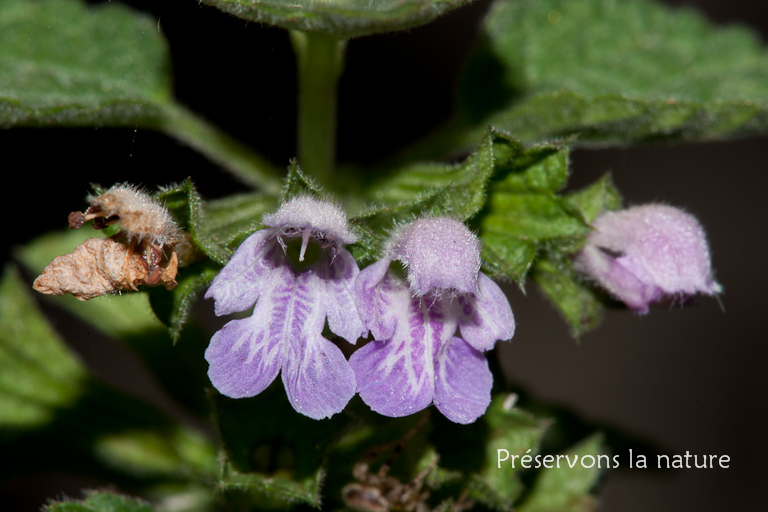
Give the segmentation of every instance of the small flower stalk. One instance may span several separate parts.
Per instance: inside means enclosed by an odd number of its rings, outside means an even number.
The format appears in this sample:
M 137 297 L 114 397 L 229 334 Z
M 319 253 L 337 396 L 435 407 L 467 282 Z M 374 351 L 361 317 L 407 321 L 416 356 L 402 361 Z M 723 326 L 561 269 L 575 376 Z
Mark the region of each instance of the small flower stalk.
M 374 340 L 355 352 L 349 360 L 357 378 L 357 390 L 365 403 L 383 416 L 398 417 L 413 414 L 432 404 L 453 422 L 465 424 L 474 422 L 488 408 L 493 379 L 483 352 L 494 347 L 496 340 L 508 340 L 514 335 L 515 323 L 509 302 L 499 287 L 480 271 L 480 242 L 460 221 L 445 217 L 419 219 L 398 230 L 390 240 L 385 258 L 361 271 L 355 283 L 355 295 L 360 313 Z M 400 261 L 407 270 L 407 282 L 389 268 L 394 259 Z
M 329 417 L 341 411 L 356 392 L 355 375 L 339 348 L 321 335 L 327 318 L 330 331 L 354 344 L 365 330 L 354 302 L 354 282 L 359 272 L 356 261 L 343 245 L 355 242 L 356 237 L 348 228 L 345 213 L 336 204 L 305 196 L 299 196 L 286 203 L 276 212 L 262 217 L 266 227 L 250 236 L 238 249 L 213 282 L 205 297 L 215 299 L 215 314 L 223 315 L 246 310 L 255 305 L 253 313 L 249 318 L 230 321 L 214 335 L 205 353 L 211 382 L 222 394 L 234 398 L 255 396 L 268 387 L 280 372 L 290 402 L 298 412 L 315 419 Z M 304 270 L 295 270 L 286 251 L 287 244 L 297 239 L 301 242 L 299 260 L 304 261 L 309 243 L 319 244 L 319 257 Z
M 695 217 L 677 208 L 664 205 L 650 204 L 615 212 L 606 212 L 597 217 L 593 223 L 594 231 L 589 235 L 586 245 L 578 254 L 575 260 L 576 267 L 592 277 L 603 287 L 637 313 L 646 314 L 650 305 L 666 297 L 682 301 L 698 294 L 714 295 L 723 289 L 713 278 L 708 243 L 703 229 Z

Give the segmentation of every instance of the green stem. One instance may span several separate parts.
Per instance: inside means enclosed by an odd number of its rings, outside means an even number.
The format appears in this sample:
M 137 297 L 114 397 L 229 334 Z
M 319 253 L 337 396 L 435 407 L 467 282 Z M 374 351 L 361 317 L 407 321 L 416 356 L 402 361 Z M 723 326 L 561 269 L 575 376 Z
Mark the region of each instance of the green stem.
M 291 39 L 297 60 L 298 82 L 299 95 L 298 105 L 297 151 L 299 166 L 323 185 L 328 185 L 335 165 L 337 98 L 337 84 L 343 65 L 343 57 L 346 41 L 327 34 L 311 32 L 290 31 Z
M 173 103 L 164 109 L 164 115 L 158 128 L 167 134 L 188 145 L 203 154 L 212 161 L 220 165 L 244 182 L 259 189 L 264 193 L 279 196 L 282 184 L 278 174 L 283 170 L 271 164 L 263 157 L 179 104 Z

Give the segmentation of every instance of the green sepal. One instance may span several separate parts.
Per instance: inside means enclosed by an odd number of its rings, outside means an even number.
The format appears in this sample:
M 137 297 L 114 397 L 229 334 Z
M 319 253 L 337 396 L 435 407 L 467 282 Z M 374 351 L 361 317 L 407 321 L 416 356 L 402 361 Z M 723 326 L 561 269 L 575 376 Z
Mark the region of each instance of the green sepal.
M 493 277 L 511 279 L 523 289 L 525 278 L 539 252 L 554 242 L 563 243 L 568 240 L 580 240 L 590 231 L 579 210 L 558 193 L 567 183 L 569 172 L 569 152 L 567 146 L 553 145 L 543 145 L 526 148 L 518 141 L 503 132 L 494 131 L 495 176 L 489 189 L 489 197 L 478 223 L 483 244 L 484 269 Z
M 84 500 L 79 501 L 73 500 L 56 501 L 48 504 L 43 508 L 43 512 L 155 512 L 159 510 L 149 503 L 143 500 L 122 495 L 109 491 L 91 491 Z
M 301 169 L 296 159 L 292 159 L 283 186 L 281 196 L 281 203 L 285 203 L 297 196 L 309 196 L 318 199 L 323 198 L 324 194 L 321 186 L 317 184 L 313 178 L 305 174 Z
M 566 239 L 557 241 L 547 247 L 532 269 L 532 277 L 541 290 L 569 325 L 572 335 L 576 338 L 598 326 L 602 318 L 606 299 L 605 294 L 587 282 L 587 278 L 575 270 L 569 256 L 583 246 L 583 240 Z M 565 198 L 581 215 L 586 224 L 591 223 L 600 213 L 621 208 L 622 200 L 609 175 L 605 175 L 593 184 L 581 190 L 567 194 Z
M 614 185 L 610 174 L 606 174 L 590 186 L 578 191 L 572 192 L 566 195 L 566 199 L 576 208 L 580 211 L 584 219 L 588 223 L 592 223 L 599 214 L 608 211 L 612 211 L 620 209 L 623 203 L 622 197 Z
M 584 277 L 579 275 L 567 258 L 562 256 L 546 255 L 536 261 L 532 273 L 532 278 L 569 326 L 572 336 L 576 338 L 597 327 L 601 322 L 604 310 L 603 299 L 594 288 L 584 282 Z
M 604 455 L 603 441 L 604 435 L 597 432 L 561 454 L 568 455 L 572 461 L 575 456 L 579 456 L 579 461 L 572 468 L 562 459 L 559 468 L 554 465 L 550 468 L 541 468 L 531 489 L 524 502 L 516 509 L 520 512 L 593 512 L 597 506 L 597 500 L 590 493 L 598 481 L 601 474 L 606 470 L 605 457 L 600 462 L 603 467 L 598 467 L 598 455 Z M 587 465 L 594 461 L 594 465 L 586 468 L 581 462 L 582 456 L 590 456 Z M 609 460 L 609 464 L 613 467 L 614 463 Z
M 302 503 L 319 508 L 321 501 L 321 488 L 326 472 L 326 455 L 342 432 L 348 420 L 342 413 L 328 420 L 317 421 L 301 415 L 292 408 L 286 396 L 282 382 L 278 381 L 256 397 L 233 400 L 212 391 L 208 394 L 213 404 L 215 421 L 223 447 L 219 456 L 220 470 L 217 486 L 227 499 L 246 499 L 250 506 L 260 508 L 284 508 L 289 504 Z
M 475 151 L 461 163 L 456 165 L 433 163 L 416 164 L 407 166 L 372 184 L 364 192 L 363 196 L 370 206 L 351 219 L 350 223 L 358 229 L 362 236 L 351 250 L 360 263 L 364 264 L 379 256 L 384 242 L 397 225 L 409 222 L 422 215 L 448 216 L 465 222 L 477 215 L 484 206 L 489 182 L 494 172 L 495 133 L 489 132 Z
M 406 29 L 427 23 L 455 8 L 468 4 L 473 0 L 379 0 L 374 3 L 364 0 L 335 0 L 323 2 L 308 0 L 299 0 L 289 3 L 279 0 L 203 0 L 204 3 L 214 6 L 228 13 L 249 21 L 274 25 L 285 29 L 327 33 L 342 38 L 347 38 Z
M 206 289 L 218 274 L 221 267 L 217 265 L 207 260 L 194 263 L 187 267 L 180 268 L 176 280 L 178 284 L 171 291 L 161 287 L 147 288 L 150 306 L 157 317 L 167 328 L 174 344 L 179 341 L 183 327 L 188 319 L 189 312 L 200 291 Z

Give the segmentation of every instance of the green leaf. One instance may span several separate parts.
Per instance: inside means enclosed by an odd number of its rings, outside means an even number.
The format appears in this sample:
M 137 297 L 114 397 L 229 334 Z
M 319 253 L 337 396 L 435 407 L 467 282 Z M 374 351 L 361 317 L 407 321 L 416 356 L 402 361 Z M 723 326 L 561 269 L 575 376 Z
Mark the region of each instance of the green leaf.
M 202 0 L 207 4 L 249 21 L 274 25 L 287 29 L 316 32 L 323 32 L 335 35 L 341 39 L 410 28 L 430 22 L 439 16 L 451 10 L 471 2 L 473 0 L 379 0 L 372 2 L 365 0 L 331 0 L 325 1 L 299 0 L 290 3 L 280 0 Z
M 212 391 L 211 395 L 223 448 L 220 458 L 221 468 L 218 488 L 229 495 L 246 494 L 256 508 L 284 507 L 290 503 L 304 503 L 318 508 L 321 500 L 320 490 L 325 474 L 325 457 L 348 420 L 342 414 L 329 420 L 317 421 L 298 414 L 291 406 L 286 397 L 282 383 L 278 381 L 265 391 L 253 398 L 232 400 Z
M 208 261 L 194 263 L 188 267 L 180 269 L 176 279 L 178 284 L 174 289 L 168 290 L 162 287 L 154 287 L 147 290 L 151 307 L 158 319 L 169 329 L 169 333 L 175 344 L 181 337 L 182 328 L 188 319 L 189 312 L 200 291 L 207 288 L 219 272 L 220 268 Z
M 208 408 L 207 400 L 199 391 L 209 384 L 206 374 L 206 365 L 203 354 L 210 337 L 199 329 L 188 329 L 185 333 L 184 350 L 177 350 L 171 342 L 166 328 L 153 313 L 147 301 L 147 293 L 139 292 L 99 298 L 83 302 L 70 296 L 48 297 L 50 301 L 72 313 L 83 321 L 106 335 L 127 343 L 152 370 L 157 379 L 181 402 L 193 410 L 206 413 Z M 77 245 L 97 233 L 86 226 L 82 229 L 44 235 L 17 251 L 17 258 L 33 272 L 39 274 L 52 259 L 59 255 L 72 252 Z
M 66 501 L 52 502 L 44 507 L 44 512 L 155 512 L 155 508 L 145 501 L 117 494 L 110 491 L 92 491 L 83 501 Z
M 511 404 L 515 396 L 499 395 L 494 398 L 484 418 L 490 428 L 485 447 L 485 463 L 481 471 L 473 476 L 470 497 L 495 510 L 510 510 L 511 506 L 518 498 L 524 489 L 519 479 L 520 464 L 513 466 L 505 462 L 499 462 L 499 450 L 506 450 L 511 458 L 514 455 L 535 454 L 542 438 L 551 421 L 539 418 Z
M 622 206 L 622 199 L 620 194 L 613 183 L 610 175 L 606 174 L 593 184 L 579 191 L 573 192 L 567 195 L 566 198 L 571 204 L 581 212 L 584 219 L 587 223 L 592 223 L 599 214 L 605 211 L 619 210 Z
M 523 485 L 519 478 L 520 464 L 513 466 L 508 462 L 499 462 L 499 455 L 505 450 L 511 455 L 523 455 L 529 450 L 535 453 L 551 420 L 537 417 L 515 406 L 516 395 L 500 394 L 494 396 L 486 413 L 475 423 L 468 425 L 456 425 L 440 416 L 434 417 L 435 427 L 430 438 L 440 456 L 440 467 L 444 470 L 459 471 L 464 477 L 464 490 L 468 498 L 493 510 L 504 511 L 511 510 L 513 504 L 523 492 Z
M 578 337 L 599 325 L 603 315 L 605 298 L 600 291 L 586 283 L 583 276 L 574 269 L 567 255 L 581 248 L 581 240 L 569 240 L 548 246 L 544 254 L 535 263 L 532 274 L 534 280 L 568 324 L 574 337 Z M 598 181 L 582 190 L 570 193 L 565 198 L 581 215 L 585 223 L 590 223 L 602 212 L 621 208 L 622 198 L 614 186 L 608 174 Z
M 380 254 L 383 243 L 397 224 L 410 221 L 423 214 L 438 215 L 447 215 L 465 222 L 478 214 L 485 204 L 488 184 L 495 170 L 494 161 L 495 142 L 496 136 L 490 132 L 473 154 L 460 164 L 450 165 L 435 163 L 417 164 L 405 167 L 385 178 L 370 185 L 364 194 L 364 198 L 374 205 L 351 219 L 350 223 L 357 227 L 362 234 L 357 246 L 352 248 L 354 256 L 362 262 L 375 258 Z
M 216 452 L 205 437 L 189 428 L 176 423 L 154 407 L 113 389 L 92 377 L 75 355 L 56 335 L 28 293 L 29 286 L 21 280 L 14 267 L 8 266 L 0 284 L 0 441 L 7 471 L 19 476 L 31 471 L 62 470 L 62 464 L 77 471 L 91 471 L 103 478 L 131 476 L 183 479 L 211 480 L 216 468 Z
M 532 489 L 525 502 L 516 509 L 520 512 L 590 512 L 595 510 L 597 506 L 597 501 L 589 492 L 595 485 L 602 471 L 606 468 L 605 457 L 602 457 L 602 469 L 597 466 L 598 455 L 603 454 L 603 435 L 599 433 L 586 439 L 561 455 L 568 455 L 572 462 L 577 455 L 578 461 L 572 468 L 562 459 L 558 468 L 555 464 L 550 468 L 542 468 L 535 481 Z M 591 457 L 584 460 L 585 455 Z
M 533 279 L 564 319 L 570 328 L 572 335 L 576 338 L 598 326 L 602 319 L 604 309 L 603 302 L 596 292 L 594 288 L 585 284 L 566 258 L 544 257 L 536 261 L 532 274 Z
M 57 411 L 73 404 L 80 397 L 87 372 L 52 329 L 28 292 L 28 286 L 21 280 L 15 267 L 7 266 L 0 282 L 0 431 L 6 433 L 41 426 L 49 422 Z
M 170 65 L 166 45 L 159 33 L 154 21 L 119 4 L 108 4 L 90 9 L 80 2 L 63 0 L 38 2 L 22 0 L 5 0 L 0 7 L 0 45 L 3 49 L 0 59 L 0 126 L 31 125 L 123 125 L 144 124 L 159 115 L 161 105 L 171 101 Z
M 480 40 L 465 69 L 460 87 L 458 115 L 453 125 L 424 143 L 418 151 L 423 157 L 455 151 L 475 145 L 490 124 L 529 143 L 577 134 L 576 144 L 607 144 L 643 140 L 702 140 L 768 132 L 768 85 L 764 79 L 768 55 L 756 34 L 742 27 L 718 28 L 692 9 L 674 9 L 649 0 L 498 0 L 488 12 Z
M 197 255 L 182 243 L 177 249 L 182 263 L 193 262 L 180 268 L 177 278 L 178 285 L 172 290 L 157 287 L 148 289 L 151 305 L 156 315 L 168 328 L 174 342 L 178 341 L 192 305 L 199 292 L 209 285 L 242 241 L 261 226 L 261 216 L 272 208 L 275 202 L 270 196 L 258 193 L 244 194 L 209 202 L 202 200 L 190 178 L 180 184 L 164 189 L 157 194 L 187 233 L 190 244 L 209 259 L 198 259 L 201 255 Z
M 496 175 L 489 191 L 489 198 L 479 222 L 486 270 L 496 277 L 504 277 L 512 279 L 522 287 L 527 273 L 533 263 L 538 251 L 554 243 L 583 239 L 589 229 L 580 211 L 571 203 L 556 193 L 566 185 L 568 174 L 568 147 L 549 145 L 535 146 L 527 149 L 516 140 L 500 132 L 494 132 L 494 144 Z
M 267 193 L 276 194 L 279 190 L 279 181 L 265 160 L 176 103 L 173 98 L 170 59 L 167 45 L 158 29 L 157 21 L 117 3 L 110 3 L 89 7 L 77 0 L 4 0 L 0 5 L 0 101 L 0 127 L 31 126 L 38 127 L 61 126 L 120 126 L 160 130 L 195 148 L 248 183 L 260 187 Z
M 99 436 L 94 442 L 94 450 L 98 458 L 108 466 L 120 471 L 146 477 L 162 477 L 187 480 L 192 479 L 212 480 L 217 470 L 217 454 L 212 444 L 199 433 L 188 428 L 177 426 L 172 428 L 164 429 L 127 430 Z

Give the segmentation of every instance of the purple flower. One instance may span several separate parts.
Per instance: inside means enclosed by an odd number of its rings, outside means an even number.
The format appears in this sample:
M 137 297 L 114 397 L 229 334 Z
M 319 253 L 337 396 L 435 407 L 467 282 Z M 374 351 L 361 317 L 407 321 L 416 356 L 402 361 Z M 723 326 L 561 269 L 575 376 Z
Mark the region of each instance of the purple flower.
M 359 311 L 374 340 L 353 353 L 349 362 L 355 372 L 358 392 L 365 403 L 378 413 L 393 417 L 409 415 L 425 408 L 432 403 L 451 421 L 465 424 L 474 422 L 488 408 L 493 379 L 483 352 L 492 348 L 497 340 L 506 340 L 513 336 L 515 325 L 511 308 L 504 294 L 492 280 L 480 272 L 480 245 L 477 239 L 461 222 L 448 218 L 423 218 L 399 230 L 390 241 L 385 258 L 361 271 L 355 283 L 355 294 Z M 408 270 L 407 283 L 388 267 L 394 258 L 400 260 Z M 455 336 L 458 327 L 462 337 Z
M 614 212 L 606 212 L 597 217 L 593 223 L 594 231 L 590 234 L 584 247 L 578 254 L 575 261 L 576 267 L 591 276 L 602 286 L 633 310 L 642 314 L 648 313 L 648 306 L 666 296 L 683 299 L 699 293 L 710 295 L 719 293 L 722 288 L 712 277 L 709 249 L 703 229 L 694 217 L 679 209 L 663 205 L 645 205 Z
M 223 315 L 246 310 L 255 304 L 254 312 L 249 318 L 232 320 L 214 335 L 205 353 L 209 366 L 208 376 L 221 394 L 234 398 L 250 397 L 260 393 L 272 383 L 280 370 L 289 401 L 298 412 L 315 419 L 328 417 L 341 411 L 355 393 L 356 384 L 354 373 L 339 348 L 321 335 L 326 319 L 331 331 L 353 343 L 366 331 L 355 307 L 353 285 L 359 270 L 354 258 L 342 245 L 355 242 L 356 237 L 349 231 L 344 212 L 334 204 L 301 196 L 283 205 L 276 213 L 265 215 L 262 222 L 268 227 L 258 231 L 245 240 L 215 279 L 205 296 L 215 299 L 215 314 Z M 310 239 L 321 245 L 318 260 L 301 272 L 294 270 L 285 251 L 286 243 L 301 238 L 299 261 L 303 261 Z

